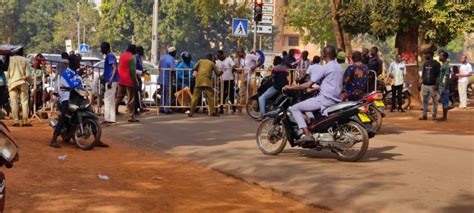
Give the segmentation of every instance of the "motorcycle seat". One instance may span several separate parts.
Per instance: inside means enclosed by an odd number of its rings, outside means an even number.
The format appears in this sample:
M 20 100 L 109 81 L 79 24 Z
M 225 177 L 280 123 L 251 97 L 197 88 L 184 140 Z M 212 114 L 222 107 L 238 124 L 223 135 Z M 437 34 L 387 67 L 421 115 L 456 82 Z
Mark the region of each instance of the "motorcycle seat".
M 326 112 L 329 114 L 336 112 L 349 107 L 352 107 L 358 104 L 358 102 L 353 101 L 349 101 L 347 102 L 342 102 L 329 107 L 329 108 L 326 109 Z

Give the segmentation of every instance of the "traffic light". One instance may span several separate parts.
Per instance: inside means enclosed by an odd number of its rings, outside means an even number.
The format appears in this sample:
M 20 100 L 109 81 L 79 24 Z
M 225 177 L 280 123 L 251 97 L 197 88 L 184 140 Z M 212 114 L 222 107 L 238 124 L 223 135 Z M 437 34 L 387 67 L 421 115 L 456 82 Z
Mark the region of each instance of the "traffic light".
M 257 23 L 261 21 L 262 21 L 262 13 L 263 3 L 264 5 L 263 0 L 255 0 L 254 11 L 254 21 Z

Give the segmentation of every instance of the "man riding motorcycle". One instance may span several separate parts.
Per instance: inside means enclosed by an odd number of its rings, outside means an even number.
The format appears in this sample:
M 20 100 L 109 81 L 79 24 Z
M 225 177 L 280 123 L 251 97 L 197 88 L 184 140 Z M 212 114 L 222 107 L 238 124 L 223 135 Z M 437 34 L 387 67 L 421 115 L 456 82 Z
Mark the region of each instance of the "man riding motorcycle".
M 82 80 L 77 71 L 80 68 L 81 56 L 77 54 L 72 54 L 67 57 L 69 63 L 69 67 L 60 74 L 59 85 L 59 103 L 60 103 L 58 107 L 61 113 L 59 120 L 54 130 L 53 137 L 52 142 L 51 140 L 50 146 L 54 148 L 61 148 L 57 141 L 57 137 L 61 134 L 61 131 L 68 121 L 69 108 L 70 90 L 73 89 L 82 87 Z M 100 142 L 95 146 L 104 147 L 109 147 L 105 144 Z
M 315 83 L 320 83 L 320 91 L 317 96 L 293 105 L 290 110 L 300 129 L 302 129 L 304 134 L 296 142 L 297 144 L 314 143 L 315 139 L 308 128 L 304 118 L 303 113 L 308 112 L 312 112 L 317 110 L 321 111 L 322 115 L 327 115 L 325 109 L 337 103 L 341 102 L 340 98 L 343 87 L 342 83 L 343 81 L 343 74 L 342 67 L 335 61 L 336 55 L 336 48 L 330 45 L 324 48 L 324 60 L 328 63 L 321 67 L 320 71 L 311 76 L 310 80 L 300 85 L 288 86 L 284 87 L 283 90 L 302 90 L 310 88 Z

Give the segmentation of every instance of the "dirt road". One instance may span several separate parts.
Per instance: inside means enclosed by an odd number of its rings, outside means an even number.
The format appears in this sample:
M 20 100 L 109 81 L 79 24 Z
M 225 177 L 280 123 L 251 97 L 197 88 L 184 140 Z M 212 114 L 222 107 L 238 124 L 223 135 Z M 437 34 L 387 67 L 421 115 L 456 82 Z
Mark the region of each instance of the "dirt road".
M 35 128 L 11 128 L 20 148 L 21 160 L 10 170 L 2 168 L 7 177 L 7 201 L 6 212 L 50 212 L 55 211 L 66 212 L 103 211 L 110 212 L 220 212 L 224 211 L 245 212 L 265 211 L 270 212 L 280 211 L 287 212 L 325 212 L 324 210 L 316 209 L 284 196 L 279 192 L 259 187 L 225 175 L 216 171 L 179 160 L 160 157 L 155 153 L 144 151 L 110 140 L 104 140 L 111 144 L 112 148 L 89 151 L 80 151 L 69 145 L 64 145 L 62 149 L 53 149 L 47 146 L 51 136 L 51 128 L 34 122 Z M 98 174 L 109 176 L 109 180 L 100 180 Z M 58 156 L 67 155 L 66 160 L 59 160 Z
M 360 163 L 346 163 L 335 160 L 331 153 L 287 147 L 279 156 L 266 156 L 259 152 L 255 144 L 255 131 L 258 123 L 244 115 L 226 116 L 210 119 L 206 116 L 199 114 L 190 119 L 181 114 L 157 117 L 151 116 L 142 116 L 140 124 L 130 124 L 123 122 L 116 126 L 104 129 L 107 136 L 121 140 L 138 147 L 188 159 L 210 168 L 241 178 L 248 182 L 290 193 L 307 203 L 342 212 L 474 212 L 474 132 L 472 126 L 474 109 L 464 111 L 456 110 L 450 111 L 449 121 L 445 123 L 437 123 L 433 121 L 418 121 L 418 117 L 421 112 L 417 110 L 405 113 L 389 113 L 380 132 L 370 142 L 369 150 Z

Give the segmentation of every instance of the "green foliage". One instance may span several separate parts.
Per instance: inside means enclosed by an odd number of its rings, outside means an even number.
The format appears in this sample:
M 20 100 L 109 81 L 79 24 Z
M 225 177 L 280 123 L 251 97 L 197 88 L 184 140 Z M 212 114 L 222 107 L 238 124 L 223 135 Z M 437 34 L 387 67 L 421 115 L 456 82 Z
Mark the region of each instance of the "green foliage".
M 64 40 L 71 39 L 75 48 L 77 41 L 77 31 L 76 18 L 77 2 L 80 2 L 81 27 L 80 31 L 82 44 L 84 28 L 85 26 L 86 42 L 96 49 L 102 41 L 109 41 L 114 52 L 122 52 L 130 42 L 143 46 L 149 55 L 151 46 L 153 0 L 111 0 L 104 2 L 98 10 L 90 1 L 82 0 L 3 0 L 0 6 L 0 43 L 22 44 L 27 47 L 27 52 L 39 52 L 58 53 L 65 50 Z M 168 0 L 160 2 L 159 21 L 158 29 L 161 49 L 172 45 L 177 47 L 178 51 L 190 51 L 200 57 L 207 52 L 222 49 L 228 50 L 236 46 L 237 38 L 231 36 L 231 18 L 250 18 L 251 10 L 249 0 L 242 4 L 236 4 L 222 3 L 218 0 Z M 241 38 L 241 46 L 250 47 L 252 37 Z
M 76 1 L 72 1 L 63 1 L 64 5 L 64 9 L 58 12 L 54 17 L 55 22 L 54 25 L 54 32 L 53 34 L 54 38 L 53 42 L 54 46 L 61 50 L 65 50 L 65 40 L 70 39 L 73 41 L 73 46 L 77 49 L 77 30 L 77 26 L 75 23 L 76 19 L 77 7 Z M 90 45 L 92 48 L 96 48 L 100 45 L 98 40 L 96 36 L 96 27 L 99 22 L 99 15 L 97 10 L 93 8 L 93 5 L 84 3 L 80 4 L 80 26 L 81 24 L 80 34 L 81 38 L 80 43 L 83 43 L 83 34 L 85 28 L 86 39 L 86 43 Z
M 52 41 L 54 40 L 52 31 L 55 22 L 54 18 L 57 12 L 63 10 L 64 6 L 60 0 L 49 0 L 51 1 L 34 0 L 31 4 L 27 5 L 23 14 L 22 12 L 20 20 L 21 26 L 19 30 L 19 36 L 15 38 L 14 43 L 24 44 L 29 52 L 41 52 L 56 51 L 59 49 L 55 47 Z
M 421 0 L 407 0 L 405 1 L 392 0 L 388 1 L 375 1 L 368 3 L 363 3 L 359 0 L 344 4 L 338 12 L 342 26 L 347 31 L 355 35 L 364 33 L 368 33 L 382 39 L 384 39 L 399 32 L 407 32 L 409 27 L 416 26 L 420 26 L 420 31 L 426 40 L 438 45 L 443 46 L 453 39 L 462 32 L 474 32 L 474 18 L 473 14 L 474 8 L 474 4 L 470 1 L 461 2 L 453 1 Z
M 451 51 L 455 53 L 458 53 L 463 51 L 463 47 L 465 42 L 465 36 L 461 34 L 459 35 L 445 46 L 447 50 Z
M 313 0 L 288 0 L 287 19 L 289 25 L 297 28 L 304 37 L 305 43 L 324 43 L 322 42 L 334 43 L 335 39 L 332 26 L 330 8 L 330 1 L 326 0 L 321 0 L 317 3 Z

